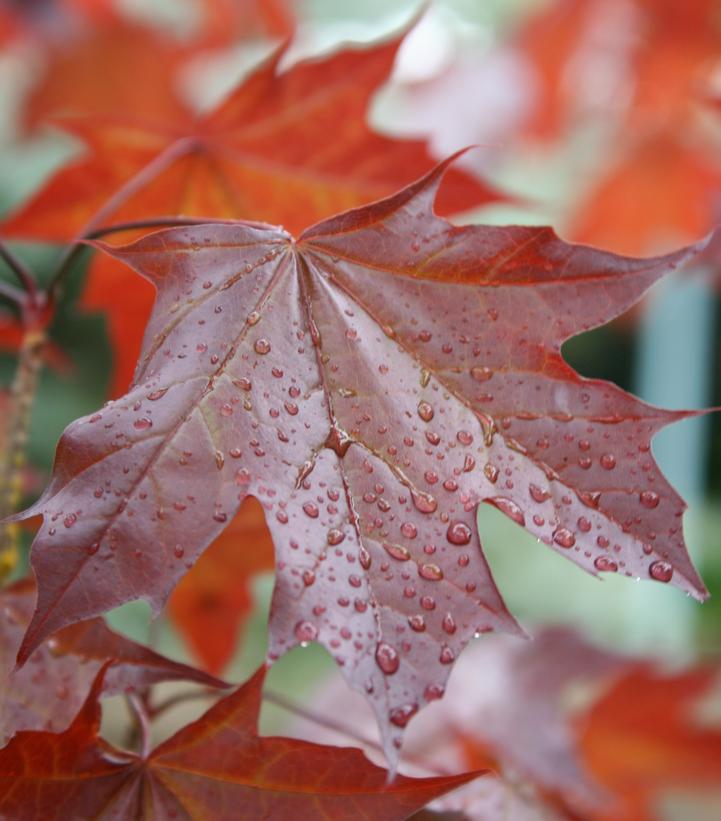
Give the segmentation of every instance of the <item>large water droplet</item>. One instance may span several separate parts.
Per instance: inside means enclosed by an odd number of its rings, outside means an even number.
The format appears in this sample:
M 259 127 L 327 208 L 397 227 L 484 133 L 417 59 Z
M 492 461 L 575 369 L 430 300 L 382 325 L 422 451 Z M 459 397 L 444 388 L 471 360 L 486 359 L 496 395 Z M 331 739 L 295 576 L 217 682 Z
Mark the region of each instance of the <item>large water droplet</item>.
M 650 576 L 657 581 L 667 583 L 671 581 L 673 574 L 673 567 L 669 562 L 662 560 L 657 560 L 650 564 L 649 571 Z
M 435 581 L 443 579 L 443 572 L 436 564 L 419 564 L 418 569 L 419 575 L 426 580 Z
M 271 344 L 266 338 L 260 338 L 255 341 L 254 345 L 254 349 L 259 355 L 264 355 L 270 352 L 271 348 Z
M 392 724 L 401 728 L 405 727 L 418 710 L 418 704 L 408 704 L 392 709 L 389 713 L 389 719 Z
M 449 634 L 452 634 L 456 632 L 456 624 L 454 619 L 451 613 L 446 613 L 442 621 L 442 627 L 445 632 Z
M 411 557 L 410 552 L 403 546 L 391 543 L 387 543 L 383 542 L 383 547 L 388 554 L 397 561 L 408 561 Z
M 133 422 L 133 427 L 138 430 L 146 430 L 153 426 L 152 420 L 147 417 L 141 417 Z
M 400 530 L 403 536 L 409 539 L 414 539 L 417 535 L 417 528 L 413 523 L 409 522 L 404 522 L 401 526 Z
M 431 494 L 420 491 L 412 490 L 411 495 L 414 505 L 420 512 L 428 514 L 435 512 L 438 506 L 437 501 Z M 428 480 L 428 473 L 426 473 L 426 480 Z
M 425 631 L 426 627 L 425 621 L 423 615 L 412 615 L 408 618 L 408 622 L 411 628 L 416 632 L 421 632 Z
M 295 633 L 296 637 L 300 642 L 305 643 L 315 640 L 318 635 L 318 631 L 315 625 L 308 621 L 302 620 L 295 625 Z
M 644 490 L 639 495 L 639 499 L 641 504 L 648 509 L 653 509 L 658 506 L 660 499 L 659 495 L 655 492 L 650 490 Z
M 616 562 L 605 556 L 599 556 L 594 561 L 594 565 L 596 569 L 602 572 L 617 572 L 618 566 Z
M 428 422 L 432 420 L 434 416 L 434 412 L 433 408 L 429 403 L 425 401 L 420 401 L 417 407 L 417 411 L 419 416 L 423 421 Z
M 544 502 L 550 498 L 550 493 L 546 490 L 542 488 L 537 485 L 533 483 L 529 485 L 529 493 L 532 499 L 539 504 Z
M 490 380 L 493 375 L 493 371 L 487 367 L 474 366 L 470 371 L 471 376 L 475 381 L 480 382 L 484 382 Z
M 319 517 L 319 511 L 318 506 L 311 502 L 307 502 L 302 505 L 302 509 L 305 514 L 309 517 L 314 519 Z
M 467 544 L 471 541 L 472 535 L 470 528 L 463 522 L 459 521 L 452 521 L 449 525 L 446 534 L 447 541 L 456 546 L 462 546 Z
M 327 541 L 329 545 L 334 546 L 339 544 L 345 539 L 345 535 L 340 529 L 334 528 L 329 531 L 327 537 Z
M 439 657 L 440 664 L 452 664 L 455 660 L 455 655 L 453 651 L 450 647 L 444 646 L 441 650 Z
M 612 470 L 616 465 L 616 459 L 614 455 L 609 453 L 606 453 L 601 456 L 599 461 L 602 468 L 606 470 Z
M 511 499 L 504 497 L 492 497 L 487 500 L 488 502 L 496 507 L 519 525 L 525 525 L 525 515 L 519 506 Z
M 561 527 L 556 530 L 553 535 L 553 541 L 564 549 L 571 549 L 575 544 L 576 540 L 574 534 L 566 528 Z
M 400 662 L 398 654 L 394 648 L 385 642 L 380 642 L 377 646 L 375 656 L 376 662 L 378 666 L 384 674 L 389 675 L 396 673 L 399 668 Z

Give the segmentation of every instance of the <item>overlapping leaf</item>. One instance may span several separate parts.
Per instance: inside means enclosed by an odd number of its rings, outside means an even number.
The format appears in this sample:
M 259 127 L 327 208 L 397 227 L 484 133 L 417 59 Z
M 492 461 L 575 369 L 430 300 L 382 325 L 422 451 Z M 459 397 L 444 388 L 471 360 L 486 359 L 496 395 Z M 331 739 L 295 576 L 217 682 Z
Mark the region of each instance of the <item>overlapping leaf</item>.
M 116 662 L 104 680 L 104 693 L 109 694 L 139 690 L 160 681 L 181 680 L 212 686 L 223 686 L 222 682 L 198 670 L 172 661 L 110 630 L 100 618 L 70 626 L 51 637 L 35 652 L 26 666 L 15 672 L 15 657 L 32 614 L 35 597 L 35 586 L 27 582 L 21 582 L 0 593 L 0 604 L 3 614 L 0 624 L 0 684 L 2 691 L 0 702 L 0 744 L 19 730 L 47 730 L 58 731 L 66 728 L 79 708 L 98 671 L 106 660 L 115 658 Z
M 14 819 L 123 818 L 148 819 L 175 818 L 179 821 L 218 821 L 244 819 L 372 819 L 379 821 L 400 821 L 435 797 L 475 777 L 478 773 L 422 779 L 398 778 L 388 786 L 385 771 L 369 763 L 359 750 L 317 745 L 289 739 L 257 736 L 256 724 L 261 700 L 262 672 L 206 712 L 199 720 L 186 726 L 144 758 L 110 746 L 98 736 L 100 717 L 98 698 L 104 670 L 99 673 L 86 700 L 70 727 L 62 733 L 24 732 L 17 734 L 0 754 L 0 812 Z
M 662 275 L 704 249 L 702 244 L 662 258 L 634 260 L 564 243 L 547 228 L 453 226 L 433 214 L 431 205 L 447 163 L 391 198 L 318 224 L 295 241 L 280 229 L 247 223 L 218 223 L 158 231 L 124 248 L 105 248 L 156 284 L 158 295 L 133 389 L 126 396 L 68 427 L 59 444 L 53 478 L 43 497 L 26 515 L 45 515 L 31 556 L 39 585 L 38 607 L 19 656 L 23 660 L 42 638 L 62 626 L 135 598 L 145 597 L 156 611 L 205 547 L 222 531 L 248 494 L 261 501 L 276 550 L 276 585 L 271 616 L 270 659 L 300 642 L 318 640 L 329 648 L 348 680 L 373 703 L 391 757 L 407 722 L 423 703 L 440 696 L 455 657 L 475 633 L 517 629 L 490 577 L 476 532 L 475 507 L 483 501 L 493 504 L 544 542 L 591 573 L 614 572 L 672 583 L 700 599 L 706 594 L 685 550 L 681 525 L 684 504 L 657 468 L 649 449 L 655 431 L 686 414 L 649 407 L 609 383 L 583 379 L 561 359 L 561 342 L 622 312 Z
M 105 222 L 174 214 L 243 218 L 282 224 L 293 233 L 337 212 L 385 196 L 426 172 L 432 163 L 423 141 L 393 139 L 373 132 L 366 123 L 369 99 L 390 74 L 398 44 L 398 40 L 366 49 L 349 48 L 318 60 L 303 62 L 279 74 L 280 52 L 258 69 L 214 111 L 198 118 L 191 110 L 175 116 L 165 105 L 154 105 L 156 125 L 121 118 L 66 121 L 66 127 L 87 144 L 88 154 L 61 170 L 3 226 L 5 234 L 35 238 L 68 239 L 80 231 L 102 208 Z M 113 394 L 126 390 L 152 303 L 151 292 L 133 287 L 126 270 L 106 260 L 90 271 L 85 307 L 108 312 L 117 361 Z M 441 206 L 446 213 L 461 211 L 498 198 L 499 193 L 461 171 L 450 171 Z M 125 191 L 110 208 L 107 204 L 119 190 Z M 138 95 L 137 83 L 127 93 Z

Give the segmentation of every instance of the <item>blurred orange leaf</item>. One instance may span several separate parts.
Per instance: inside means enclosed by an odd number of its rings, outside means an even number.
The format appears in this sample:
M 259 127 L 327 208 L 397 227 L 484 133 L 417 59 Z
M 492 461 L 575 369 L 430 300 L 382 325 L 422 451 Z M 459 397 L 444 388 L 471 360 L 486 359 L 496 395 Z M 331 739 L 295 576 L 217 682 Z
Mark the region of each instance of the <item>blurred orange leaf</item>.
M 169 601 L 169 615 L 196 655 L 210 672 L 219 673 L 229 661 L 237 646 L 237 639 L 253 604 L 250 588 L 252 577 L 261 571 L 272 571 L 274 566 L 273 546 L 260 503 L 250 496 L 241 507 L 229 527 L 209 546 L 188 575 L 183 578 L 175 589 Z

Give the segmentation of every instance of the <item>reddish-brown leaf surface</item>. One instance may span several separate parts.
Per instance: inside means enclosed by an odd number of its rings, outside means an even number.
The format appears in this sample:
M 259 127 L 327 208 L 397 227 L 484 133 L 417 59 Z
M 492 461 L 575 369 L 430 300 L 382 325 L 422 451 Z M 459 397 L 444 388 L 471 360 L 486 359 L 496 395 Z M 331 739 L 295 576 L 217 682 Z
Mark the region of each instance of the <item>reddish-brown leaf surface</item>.
M 318 639 L 332 652 L 352 686 L 365 693 L 376 711 L 391 756 L 412 713 L 441 694 L 453 661 L 472 635 L 496 629 L 515 630 L 481 553 L 474 512 L 479 501 L 493 504 L 548 545 L 592 573 L 614 572 L 673 584 L 702 599 L 706 593 L 686 552 L 681 526 L 684 504 L 659 471 L 650 452 L 650 439 L 660 427 L 686 414 L 649 407 L 609 383 L 581 378 L 561 359 L 561 342 L 622 312 L 663 274 L 703 250 L 703 244 L 662 258 L 634 260 L 564 243 L 547 228 L 454 226 L 434 215 L 431 207 L 446 164 L 387 200 L 338 216 L 305 232 L 297 242 L 278 228 L 247 223 L 218 223 L 158 231 L 126 247 L 106 249 L 155 283 L 158 293 L 134 387 L 124 398 L 69 426 L 59 444 L 52 482 L 28 515 L 45 515 L 31 555 L 39 586 L 38 607 L 19 655 L 22 660 L 43 638 L 63 626 L 141 596 L 158 612 L 170 591 L 251 494 L 261 502 L 276 549 L 276 583 L 271 616 L 270 659 L 300 642 Z
M 174 623 L 206 669 L 216 674 L 222 671 L 237 649 L 239 636 L 252 607 L 253 601 L 250 587 L 253 577 L 260 572 L 273 570 L 274 564 L 273 545 L 261 505 L 253 497 L 248 497 L 228 527 L 218 536 L 174 590 L 168 604 L 168 612 Z
M 366 49 L 349 48 L 278 73 L 279 53 L 259 68 L 213 112 L 199 117 L 189 110 L 177 117 L 159 104 L 151 125 L 132 119 L 66 121 L 66 127 L 88 145 L 88 153 L 61 170 L 2 227 L 7 235 L 64 240 L 79 232 L 102 207 L 105 222 L 172 214 L 255 219 L 282 225 L 293 233 L 337 212 L 385 196 L 427 171 L 432 162 L 423 141 L 393 139 L 373 132 L 366 123 L 369 100 L 389 75 L 398 46 L 398 40 Z M 106 311 L 117 357 L 112 395 L 122 394 L 130 380 L 152 304 L 152 292 L 135 287 L 126 270 L 107 259 L 91 269 L 84 304 L 88 309 Z M 463 172 L 451 170 L 439 207 L 446 213 L 461 211 L 499 198 L 499 193 Z M 108 208 L 108 200 L 133 179 L 118 208 Z M 137 94 L 137 82 L 127 93 Z M 145 58 L 154 53 L 143 46 Z
M 242 819 L 370 819 L 381 821 L 401 821 L 439 795 L 475 777 L 478 773 L 422 779 L 397 778 L 388 786 L 385 771 L 369 763 L 359 750 L 318 745 L 290 739 L 257 736 L 257 719 L 261 701 L 262 672 L 143 758 L 111 746 L 99 738 L 101 671 L 74 722 L 63 733 L 19 732 L 0 753 L 0 809 L 5 817 L 16 819 L 121 818 L 152 819 L 176 818 L 180 821 L 218 821 Z
M 115 658 L 116 662 L 105 678 L 103 690 L 106 695 L 141 689 L 160 681 L 181 680 L 212 686 L 222 686 L 222 682 L 198 670 L 172 661 L 110 630 L 101 619 L 94 619 L 68 627 L 48 639 L 35 652 L 26 666 L 14 672 L 16 654 L 32 614 L 35 600 L 35 585 L 29 582 L 21 582 L 0 592 L 0 605 L 3 615 L 0 624 L 0 679 L 2 691 L 0 702 L 0 744 L 19 730 L 45 729 L 57 732 L 66 728 L 79 708 L 97 672 L 106 660 Z

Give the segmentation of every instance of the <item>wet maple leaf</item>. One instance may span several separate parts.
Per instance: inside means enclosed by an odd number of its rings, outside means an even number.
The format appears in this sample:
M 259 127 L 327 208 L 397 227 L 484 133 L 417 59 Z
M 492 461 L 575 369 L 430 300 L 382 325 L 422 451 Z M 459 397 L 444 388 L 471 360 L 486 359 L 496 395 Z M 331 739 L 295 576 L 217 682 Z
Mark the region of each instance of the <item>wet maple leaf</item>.
M 400 40 L 367 48 L 347 48 L 330 56 L 297 64 L 286 72 L 277 73 L 281 51 L 259 68 L 216 109 L 203 117 L 188 111 L 179 119 L 166 117 L 157 127 L 125 120 L 66 121 L 65 127 L 88 145 L 88 154 L 60 170 L 2 227 L 6 235 L 64 240 L 80 232 L 101 208 L 108 222 L 171 214 L 254 219 L 277 223 L 296 233 L 312 223 L 342 210 L 386 196 L 427 171 L 432 162 L 424 141 L 395 139 L 372 132 L 366 122 L 368 101 L 390 74 Z M 122 394 L 130 380 L 152 304 L 152 292 L 135 287 L 129 272 L 109 259 L 92 266 L 83 303 L 87 309 L 107 312 L 116 361 L 112 395 Z M 463 172 L 450 171 L 439 206 L 446 213 L 462 211 L 500 198 L 499 193 Z M 114 210 L 107 208 L 108 200 L 130 183 Z
M 273 545 L 261 505 L 250 496 L 228 526 L 207 549 L 193 568 L 180 582 L 173 592 L 168 604 L 168 612 L 175 625 L 207 670 L 218 674 L 230 660 L 236 649 L 238 636 L 253 605 L 250 584 L 254 575 L 263 571 L 272 571 L 274 566 Z
M 3 695 L 0 704 L 0 744 L 4 744 L 9 737 L 19 730 L 48 729 L 56 732 L 68 727 L 101 666 L 109 659 L 117 660 L 104 679 L 103 690 L 105 695 L 139 690 L 157 682 L 176 680 L 190 681 L 208 686 L 223 686 L 223 682 L 189 666 L 172 661 L 108 628 L 102 619 L 97 618 L 68 627 L 48 639 L 36 650 L 27 666 L 15 671 L 15 658 L 23 636 L 32 615 L 35 598 L 35 585 L 24 580 L 0 592 L 0 603 L 3 615 L 0 625 L 0 679 Z
M 476 777 L 479 773 L 421 779 L 400 777 L 388 786 L 385 771 L 371 764 L 359 750 L 318 745 L 285 738 L 257 736 L 257 719 L 261 702 L 262 672 L 208 710 L 199 720 L 187 725 L 145 757 L 111 747 L 99 737 L 100 711 L 98 701 L 104 670 L 99 673 L 86 700 L 70 727 L 59 735 L 48 732 L 19 732 L 0 753 L 0 811 L 12 819 L 123 818 L 175 818 L 190 821 L 263 818 L 366 819 L 401 820 L 439 795 Z
M 352 686 L 365 693 L 377 714 L 389 757 L 395 756 L 403 728 L 423 703 L 440 697 L 453 661 L 473 635 L 496 629 L 516 631 L 480 550 L 475 515 L 478 502 L 491 503 L 555 550 L 593 574 L 610 571 L 670 583 L 701 599 L 707 595 L 686 551 L 680 523 L 685 504 L 661 474 L 649 450 L 655 431 L 689 414 L 652 408 L 605 381 L 583 379 L 561 359 L 561 342 L 622 312 L 665 273 L 703 251 L 704 243 L 661 258 L 635 260 L 564 243 L 549 228 L 454 226 L 433 214 L 433 201 L 448 160 L 418 182 L 385 200 L 320 223 L 294 240 L 280 228 L 237 221 L 162 230 L 121 248 L 102 247 L 155 283 L 158 292 L 134 386 L 126 396 L 68 427 L 59 443 L 53 477 L 42 498 L 21 516 L 45 516 L 31 555 L 39 586 L 38 607 L 18 657 L 22 660 L 49 632 L 135 598 L 146 598 L 157 613 L 173 587 L 251 494 L 261 502 L 276 550 L 276 582 L 271 615 L 269 656 L 273 660 L 299 642 L 318 640 L 332 652 Z

